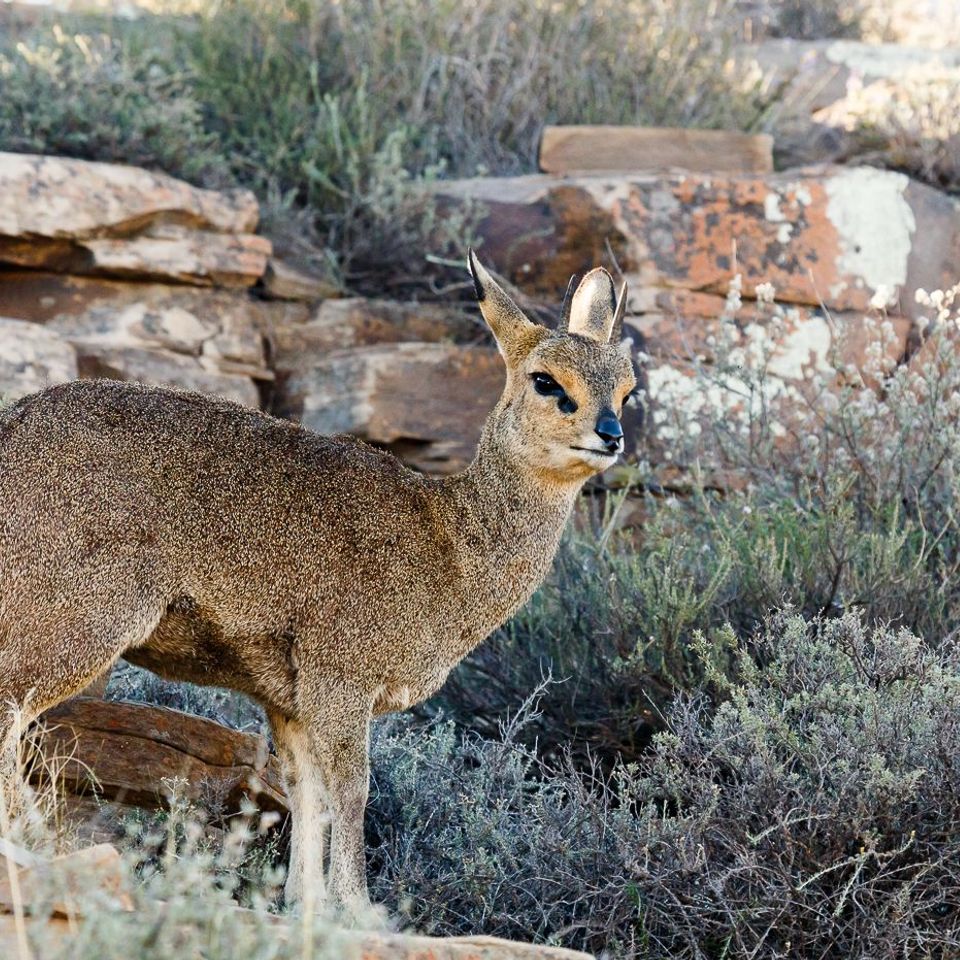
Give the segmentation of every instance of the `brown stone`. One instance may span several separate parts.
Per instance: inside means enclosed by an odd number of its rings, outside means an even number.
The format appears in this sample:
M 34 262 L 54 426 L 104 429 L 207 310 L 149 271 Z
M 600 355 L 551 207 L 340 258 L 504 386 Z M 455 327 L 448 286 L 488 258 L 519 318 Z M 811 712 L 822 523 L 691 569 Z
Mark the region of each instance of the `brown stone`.
M 251 285 L 264 273 L 272 245 L 264 238 L 253 235 L 258 215 L 256 200 L 248 190 L 222 193 L 196 188 L 168 176 L 133 167 L 35 155 L 0 153 L 0 262 L 61 272 L 160 278 L 192 283 L 242 287 Z
M 483 423 L 502 392 L 505 376 L 502 359 L 494 348 L 417 343 L 400 343 L 333 351 L 296 370 L 279 384 L 278 402 L 284 414 L 301 420 L 308 428 L 326 434 L 350 432 L 394 451 L 413 467 L 431 472 L 448 473 L 464 468 L 472 459 Z
M 196 800 L 213 795 L 230 810 L 238 810 L 244 797 L 252 798 L 262 810 L 286 813 L 287 807 L 278 762 L 269 752 L 265 738 L 228 729 L 209 720 L 161 707 L 77 697 L 45 712 L 41 750 L 67 787 L 78 794 L 95 788 L 107 799 L 153 807 L 166 804 L 169 787 L 162 781 L 177 778 L 185 779 L 185 797 Z
M 899 295 L 899 312 L 911 318 L 918 314 L 913 295 L 918 287 L 935 288 L 953 283 L 960 244 L 960 208 L 955 200 L 897 173 L 869 168 L 822 168 L 760 176 L 654 175 L 565 177 L 539 176 L 444 182 L 436 187 L 445 197 L 482 202 L 488 215 L 478 228 L 484 240 L 481 254 L 526 291 L 558 302 L 571 274 L 609 260 L 607 241 L 632 288 L 655 287 L 724 295 L 735 273 L 742 273 L 744 297 L 753 298 L 758 284 L 772 282 L 781 301 L 844 311 L 866 310 L 873 292 L 883 284 Z
M 45 903 L 45 915 L 73 918 L 80 912 L 80 905 L 96 892 L 101 902 L 106 898 L 120 911 L 133 911 L 133 902 L 129 892 L 129 879 L 119 851 L 109 843 L 102 843 L 46 860 L 8 844 L 0 851 L 0 913 L 11 913 L 18 905 L 30 913 L 35 913 L 35 904 L 52 892 L 53 899 Z M 11 865 L 15 865 L 17 892 L 15 897 L 11 877 Z
M 458 308 L 439 304 L 398 303 L 393 301 L 350 298 L 324 301 L 307 324 L 291 323 L 275 329 L 272 341 L 274 367 L 279 371 L 295 369 L 335 350 L 358 346 L 415 341 L 435 343 L 448 342 L 466 343 L 487 338 L 486 331 L 478 311 L 472 315 Z
M 707 173 L 768 173 L 773 171 L 773 137 L 767 134 L 749 134 L 731 131 L 599 125 L 576 125 L 572 126 L 546 126 L 542 134 L 539 153 L 539 167 L 545 173 L 559 173 L 608 171 L 656 171 L 674 168 Z
M 261 292 L 265 297 L 273 299 L 311 302 L 341 296 L 340 288 L 329 280 L 296 268 L 273 256 L 268 262 L 266 270 L 261 282 Z

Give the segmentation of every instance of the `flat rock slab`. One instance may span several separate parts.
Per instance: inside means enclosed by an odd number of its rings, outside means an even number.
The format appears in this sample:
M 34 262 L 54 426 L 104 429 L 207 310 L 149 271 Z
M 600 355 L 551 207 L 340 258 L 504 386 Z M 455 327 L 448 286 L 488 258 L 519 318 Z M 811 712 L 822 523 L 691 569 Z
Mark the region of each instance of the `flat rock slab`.
M 674 168 L 703 173 L 769 173 L 773 171 L 773 137 L 767 134 L 747 134 L 733 131 L 599 125 L 545 126 L 541 139 L 539 154 L 539 168 L 546 173 L 560 173 L 610 171 L 664 171 Z
M 477 309 L 470 313 L 456 307 L 433 303 L 425 304 L 361 298 L 325 300 L 307 323 L 291 322 L 275 327 L 272 333 L 272 362 L 278 372 L 296 370 L 317 361 L 333 351 L 355 347 L 404 342 L 441 343 L 468 343 L 486 339 L 486 329 Z
M 502 392 L 505 376 L 503 363 L 495 348 L 424 343 L 397 343 L 335 351 L 316 357 L 278 381 L 278 400 L 281 414 L 300 420 L 308 428 L 324 434 L 351 433 L 394 451 L 409 465 L 434 473 L 449 473 L 462 469 L 472 460 L 484 421 Z
M 250 191 L 216 192 L 197 188 L 169 176 L 133 167 L 38 155 L 0 153 L 0 263 L 74 273 L 159 278 L 195 284 L 246 287 L 263 276 L 272 249 L 268 239 L 254 235 L 258 217 L 257 202 Z
M 611 249 L 633 288 L 685 289 L 724 296 L 735 273 L 742 273 L 744 297 L 753 298 L 760 283 L 773 283 L 779 301 L 846 311 L 865 311 L 875 290 L 882 286 L 892 289 L 896 311 L 910 317 L 918 315 L 913 293 L 919 288 L 934 289 L 952 286 L 960 256 L 960 205 L 951 198 L 898 173 L 866 168 L 813 168 L 764 176 L 654 175 L 557 177 L 545 175 L 443 182 L 434 189 L 447 201 L 480 201 L 488 212 L 480 226 L 483 256 L 526 291 L 559 302 L 570 275 L 609 261 Z
M 165 708 L 135 703 L 76 698 L 44 713 L 41 751 L 58 769 L 67 788 L 79 793 L 95 789 L 106 799 L 156 808 L 167 803 L 165 780 L 179 777 L 186 781 L 185 794 L 191 800 L 213 795 L 229 809 L 237 809 L 247 796 L 263 810 L 286 814 L 287 806 L 278 761 L 270 754 L 266 740 L 262 736 L 234 731 L 209 720 Z

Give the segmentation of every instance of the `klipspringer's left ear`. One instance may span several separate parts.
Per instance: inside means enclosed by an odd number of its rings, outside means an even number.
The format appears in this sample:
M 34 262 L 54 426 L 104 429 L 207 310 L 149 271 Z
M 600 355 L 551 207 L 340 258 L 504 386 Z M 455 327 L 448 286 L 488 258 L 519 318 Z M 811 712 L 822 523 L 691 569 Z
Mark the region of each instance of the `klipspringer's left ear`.
M 574 293 L 569 305 L 569 318 L 566 332 L 583 336 L 601 343 L 613 342 L 618 343 L 622 336 L 622 326 L 626 300 L 626 283 L 622 286 L 619 299 L 616 295 L 612 277 L 603 267 L 597 267 L 585 275 Z
M 515 303 L 478 260 L 471 249 L 468 254 L 468 263 L 481 313 L 494 334 L 499 349 L 509 368 L 517 365 L 527 354 L 544 330 L 529 320 Z

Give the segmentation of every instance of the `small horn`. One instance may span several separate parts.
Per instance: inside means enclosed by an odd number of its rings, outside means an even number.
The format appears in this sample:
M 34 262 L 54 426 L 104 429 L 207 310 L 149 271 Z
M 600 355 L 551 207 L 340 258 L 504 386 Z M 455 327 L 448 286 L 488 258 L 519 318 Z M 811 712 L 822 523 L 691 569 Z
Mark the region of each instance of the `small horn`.
M 570 278 L 562 303 L 560 317 L 557 327 L 557 332 L 565 335 L 568 331 L 572 302 L 573 295 L 576 285 L 577 275 L 573 274 Z
M 613 324 L 609 343 L 617 345 L 622 341 L 623 323 L 627 299 L 627 292 L 628 286 L 625 280 L 621 287 L 615 310 Z

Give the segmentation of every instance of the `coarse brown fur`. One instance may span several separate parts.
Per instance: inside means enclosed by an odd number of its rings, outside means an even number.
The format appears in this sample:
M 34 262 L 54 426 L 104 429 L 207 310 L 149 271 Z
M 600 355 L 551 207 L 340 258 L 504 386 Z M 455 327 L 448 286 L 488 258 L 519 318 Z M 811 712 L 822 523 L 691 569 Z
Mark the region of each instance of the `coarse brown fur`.
M 590 273 L 567 306 L 563 329 L 555 333 L 529 322 L 485 270 L 470 257 L 482 308 L 507 363 L 507 385 L 483 432 L 474 463 L 461 475 L 438 480 L 413 473 L 388 454 L 353 439 L 325 437 L 235 404 L 194 394 L 110 381 L 77 381 L 26 397 L 0 416 L 0 745 L 0 784 L 11 802 L 19 796 L 13 707 L 28 721 L 98 677 L 120 657 L 169 678 L 233 688 L 256 698 L 268 711 L 288 786 L 294 830 L 286 899 L 323 895 L 325 824 L 332 819 L 330 882 L 333 895 L 344 904 L 366 900 L 362 826 L 368 783 L 368 731 L 371 715 L 410 706 L 435 692 L 455 664 L 524 603 L 545 577 L 581 483 L 613 461 L 620 441 L 602 441 L 597 417 L 617 414 L 635 382 L 630 361 L 620 349 L 612 282 L 603 270 Z M 532 373 L 549 373 L 577 408 L 569 413 L 534 388 Z

